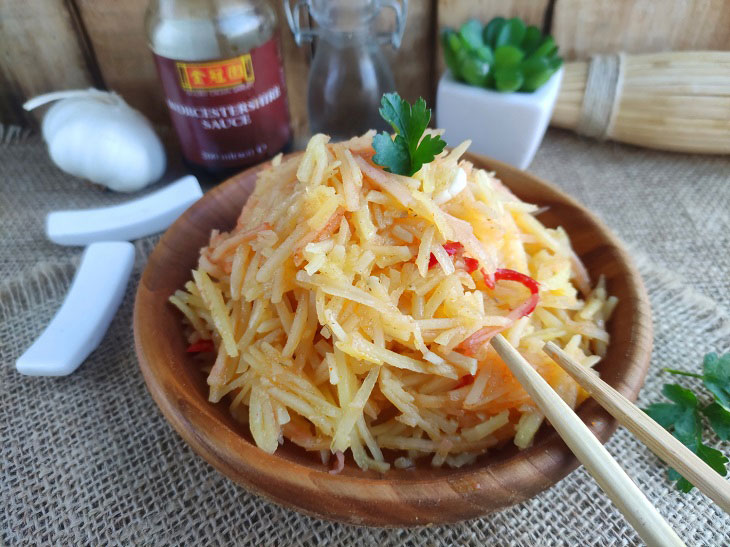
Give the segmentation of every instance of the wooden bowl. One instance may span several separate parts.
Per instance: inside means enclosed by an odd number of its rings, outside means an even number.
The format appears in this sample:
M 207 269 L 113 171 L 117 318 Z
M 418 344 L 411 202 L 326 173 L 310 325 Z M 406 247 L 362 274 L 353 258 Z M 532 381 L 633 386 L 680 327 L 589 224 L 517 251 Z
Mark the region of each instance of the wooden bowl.
M 205 378 L 186 350 L 180 314 L 166 300 L 190 278 L 190 270 L 196 266 L 200 247 L 207 243 L 212 228 L 231 229 L 253 187 L 260 166 L 241 173 L 205 194 L 170 227 L 151 255 L 138 288 L 134 313 L 134 333 L 139 364 L 150 392 L 169 422 L 197 453 L 224 474 L 247 489 L 274 502 L 311 515 L 349 523 L 382 526 L 408 526 L 448 523 L 480 516 L 526 500 L 556 483 L 577 467 L 577 460 L 551 427 L 543 426 L 531 447 L 520 452 L 512 445 L 481 457 L 473 465 L 458 469 L 429 467 L 428 462 L 414 470 L 393 469 L 384 474 L 360 470 L 348 456 L 345 468 L 339 475 L 330 474 L 317 455 L 310 454 L 287 442 L 271 456 L 256 447 L 247 428 L 232 420 L 225 403 L 208 403 Z M 647 372 L 652 344 L 652 328 L 650 306 L 641 278 L 621 244 L 595 216 L 557 189 L 531 175 L 491 159 L 470 156 L 476 166 L 496 171 L 500 179 L 522 199 L 550 208 L 539 218 L 548 226 L 562 225 L 568 232 L 575 248 L 594 280 L 605 274 L 609 293 L 620 299 L 609 327 L 611 342 L 605 359 L 597 366 L 602 378 L 631 400 L 635 400 Z M 616 422 L 590 398 L 577 410 L 581 418 L 603 443 L 616 429 Z

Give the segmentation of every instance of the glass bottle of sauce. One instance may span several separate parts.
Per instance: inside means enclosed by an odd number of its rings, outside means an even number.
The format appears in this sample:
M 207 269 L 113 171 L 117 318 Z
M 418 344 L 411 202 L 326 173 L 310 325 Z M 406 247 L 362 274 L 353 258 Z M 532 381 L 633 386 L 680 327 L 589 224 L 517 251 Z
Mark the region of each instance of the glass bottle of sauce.
M 277 21 L 275 12 L 266 0 L 151 0 L 146 15 L 146 32 L 162 84 L 167 106 L 186 161 L 194 171 L 221 176 L 260 162 L 284 149 L 292 139 L 282 63 L 277 35 Z
M 405 26 L 408 0 L 300 0 L 292 7 L 289 0 L 284 0 L 285 13 L 297 44 L 316 39 L 308 84 L 308 113 L 311 133 L 327 133 L 335 140 L 343 140 L 371 129 L 391 130 L 379 114 L 382 95 L 396 90 L 394 78 L 380 45 L 390 44 L 395 50 L 399 47 Z M 388 10 L 393 12 L 396 27 L 389 31 L 379 30 L 380 15 Z M 316 26 L 307 28 L 300 26 L 300 11 L 307 9 Z

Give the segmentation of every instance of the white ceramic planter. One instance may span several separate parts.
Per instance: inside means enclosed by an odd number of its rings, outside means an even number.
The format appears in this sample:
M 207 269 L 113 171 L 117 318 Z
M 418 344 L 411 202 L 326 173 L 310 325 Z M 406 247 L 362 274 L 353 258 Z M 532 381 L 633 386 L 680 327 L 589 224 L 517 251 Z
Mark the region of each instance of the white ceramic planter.
M 449 70 L 442 76 L 438 86 L 436 104 L 436 126 L 445 130 L 444 139 L 453 147 L 466 139 L 473 140 L 469 151 L 491 157 L 524 169 L 530 164 L 546 131 L 559 90 L 563 74 L 562 67 L 540 89 L 532 93 L 504 93 L 468 85 L 454 80 Z

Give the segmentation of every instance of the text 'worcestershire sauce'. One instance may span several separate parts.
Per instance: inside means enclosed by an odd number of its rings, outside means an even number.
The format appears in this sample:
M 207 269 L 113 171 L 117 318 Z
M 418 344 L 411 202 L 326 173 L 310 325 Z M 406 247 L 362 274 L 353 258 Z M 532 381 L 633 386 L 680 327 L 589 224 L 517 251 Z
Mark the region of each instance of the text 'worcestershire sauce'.
M 291 139 L 291 132 L 282 62 L 276 33 L 276 16 L 267 2 L 240 0 L 152 0 L 147 13 L 147 32 L 172 122 L 178 136 L 185 160 L 194 170 L 221 176 L 261 162 L 285 148 Z

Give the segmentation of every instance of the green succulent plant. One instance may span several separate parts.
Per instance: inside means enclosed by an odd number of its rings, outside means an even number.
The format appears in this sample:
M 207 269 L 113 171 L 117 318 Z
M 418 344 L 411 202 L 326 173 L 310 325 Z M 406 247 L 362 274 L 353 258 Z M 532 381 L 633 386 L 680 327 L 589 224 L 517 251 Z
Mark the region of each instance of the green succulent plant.
M 440 33 L 446 63 L 455 78 L 471 85 L 493 89 L 503 92 L 533 92 L 543 86 L 562 65 L 563 61 L 558 54 L 558 48 L 551 35 L 543 35 L 539 28 L 527 25 L 518 17 L 507 19 L 497 16 L 484 26 L 476 19 L 467 20 L 458 30 L 447 28 Z

